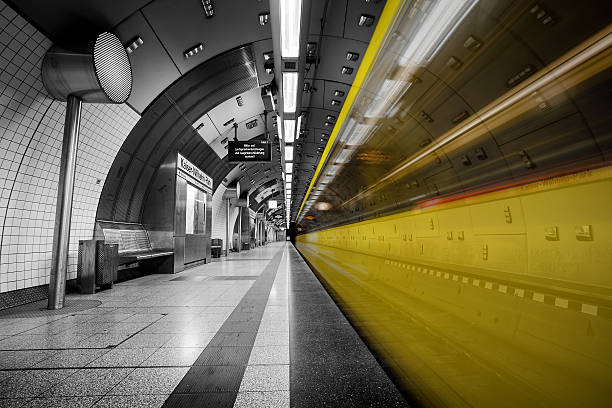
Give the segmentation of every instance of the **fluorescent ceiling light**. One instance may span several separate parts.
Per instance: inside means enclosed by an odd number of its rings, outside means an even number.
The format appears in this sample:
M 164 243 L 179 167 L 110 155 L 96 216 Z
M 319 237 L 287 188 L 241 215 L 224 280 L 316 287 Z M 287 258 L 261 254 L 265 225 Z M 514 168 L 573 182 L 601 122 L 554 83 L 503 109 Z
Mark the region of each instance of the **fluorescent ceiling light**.
M 282 126 L 280 125 L 282 121 L 280 116 L 277 115 L 276 118 L 276 126 L 278 130 L 279 138 L 280 140 L 284 140 L 284 136 Z
M 283 131 L 285 139 L 284 139 L 286 143 L 293 143 L 295 134 L 295 120 L 291 119 L 292 120 L 284 120 L 284 131 Z
M 269 200 L 268 203 L 268 208 L 271 209 L 276 209 L 277 207 L 277 201 L 275 200 Z
M 285 145 L 285 160 L 288 161 L 292 161 L 293 159 L 293 146 L 291 145 Z
M 292 180 L 292 174 L 287 174 L 286 177 L 286 182 L 291 182 Z
M 302 115 L 301 113 L 298 117 L 297 122 L 297 138 L 301 137 L 300 136 L 301 126 L 302 119 Z
M 296 110 L 297 96 L 298 74 L 297 72 L 283 72 L 282 76 L 283 76 L 282 82 L 283 90 L 283 104 L 285 113 L 294 113 Z
M 280 24 L 281 46 L 281 56 L 284 58 L 299 58 L 300 27 L 301 19 L 302 0 L 279 0 L 280 12 Z
M 285 170 L 287 174 L 291 174 L 292 173 L 293 163 L 285 163 Z

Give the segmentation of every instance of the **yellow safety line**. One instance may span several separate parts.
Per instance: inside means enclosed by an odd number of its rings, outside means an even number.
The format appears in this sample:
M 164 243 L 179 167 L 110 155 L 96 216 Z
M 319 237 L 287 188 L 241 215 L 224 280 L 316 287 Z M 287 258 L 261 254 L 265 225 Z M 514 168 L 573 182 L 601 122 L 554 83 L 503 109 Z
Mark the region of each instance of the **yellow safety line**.
M 390 28 L 398 11 L 405 0 L 387 0 L 369 44 L 346 99 L 330 137 L 322 155 L 308 189 L 305 195 L 295 220 L 297 220 L 307 200 L 316 180 L 331 149 L 342 125 L 353 105 L 355 99 L 361 86 L 369 73 L 380 50 L 380 47 L 386 37 L 388 29 Z

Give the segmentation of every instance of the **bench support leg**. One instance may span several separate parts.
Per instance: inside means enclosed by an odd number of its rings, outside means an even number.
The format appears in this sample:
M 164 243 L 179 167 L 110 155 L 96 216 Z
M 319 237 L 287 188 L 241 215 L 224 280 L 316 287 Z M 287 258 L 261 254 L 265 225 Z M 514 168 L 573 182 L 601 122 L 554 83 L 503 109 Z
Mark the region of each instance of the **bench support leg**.
M 52 253 L 52 260 L 48 302 L 48 309 L 60 309 L 64 306 L 66 283 L 66 276 L 68 260 L 68 252 L 70 237 L 71 214 L 75 175 L 82 102 L 80 98 L 70 95 L 67 100 L 66 112 L 60 168 Z

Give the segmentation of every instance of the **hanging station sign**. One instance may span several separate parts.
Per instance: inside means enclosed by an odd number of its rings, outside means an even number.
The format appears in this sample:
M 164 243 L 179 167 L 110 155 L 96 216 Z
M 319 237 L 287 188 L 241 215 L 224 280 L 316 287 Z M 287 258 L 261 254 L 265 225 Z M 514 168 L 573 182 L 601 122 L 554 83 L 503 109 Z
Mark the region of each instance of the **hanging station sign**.
M 271 144 L 266 140 L 257 140 L 255 141 L 228 141 L 228 162 L 271 162 Z
M 177 163 L 177 169 L 185 173 L 208 189 L 212 192 L 213 186 L 213 182 L 212 178 L 205 173 L 192 163 L 180 154 L 178 154 Z

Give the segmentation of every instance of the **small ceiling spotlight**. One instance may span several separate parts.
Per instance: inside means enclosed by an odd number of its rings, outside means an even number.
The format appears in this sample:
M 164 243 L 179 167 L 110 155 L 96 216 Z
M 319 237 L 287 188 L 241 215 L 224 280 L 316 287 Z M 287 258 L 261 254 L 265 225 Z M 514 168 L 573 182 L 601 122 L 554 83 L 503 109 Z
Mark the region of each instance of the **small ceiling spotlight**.
M 185 51 L 183 54 L 184 54 L 185 59 L 187 59 L 202 51 L 204 46 L 201 42 L 200 44 L 198 44 L 194 47 Z
M 334 92 L 334 96 L 337 97 L 342 97 L 346 94 L 345 93 L 344 91 L 336 90 Z
M 351 75 L 353 72 L 353 68 L 349 67 L 343 66 L 341 72 L 342 74 L 347 75 Z
M 259 23 L 261 26 L 265 26 L 269 21 L 270 15 L 269 11 L 268 13 L 260 13 L 259 16 Z
M 308 42 L 306 46 L 306 63 L 313 63 L 316 61 L 316 57 L 317 43 L 315 42 Z
M 360 17 L 358 24 L 359 26 L 363 26 L 368 27 L 372 26 L 374 22 L 374 17 L 370 15 L 364 14 L 363 13 Z
M 331 105 L 334 106 L 340 106 L 341 102 L 337 100 L 331 100 Z
M 201 0 L 202 6 L 203 6 L 206 17 L 209 18 L 213 17 L 214 13 L 214 9 L 213 7 L 212 0 Z
M 143 44 L 143 42 L 142 38 L 138 36 L 139 37 L 137 37 L 125 47 L 128 54 L 130 54 L 136 50 L 137 48 Z
M 346 55 L 346 60 L 351 61 L 357 61 L 359 57 L 359 54 L 354 52 L 350 52 L 349 50 Z

